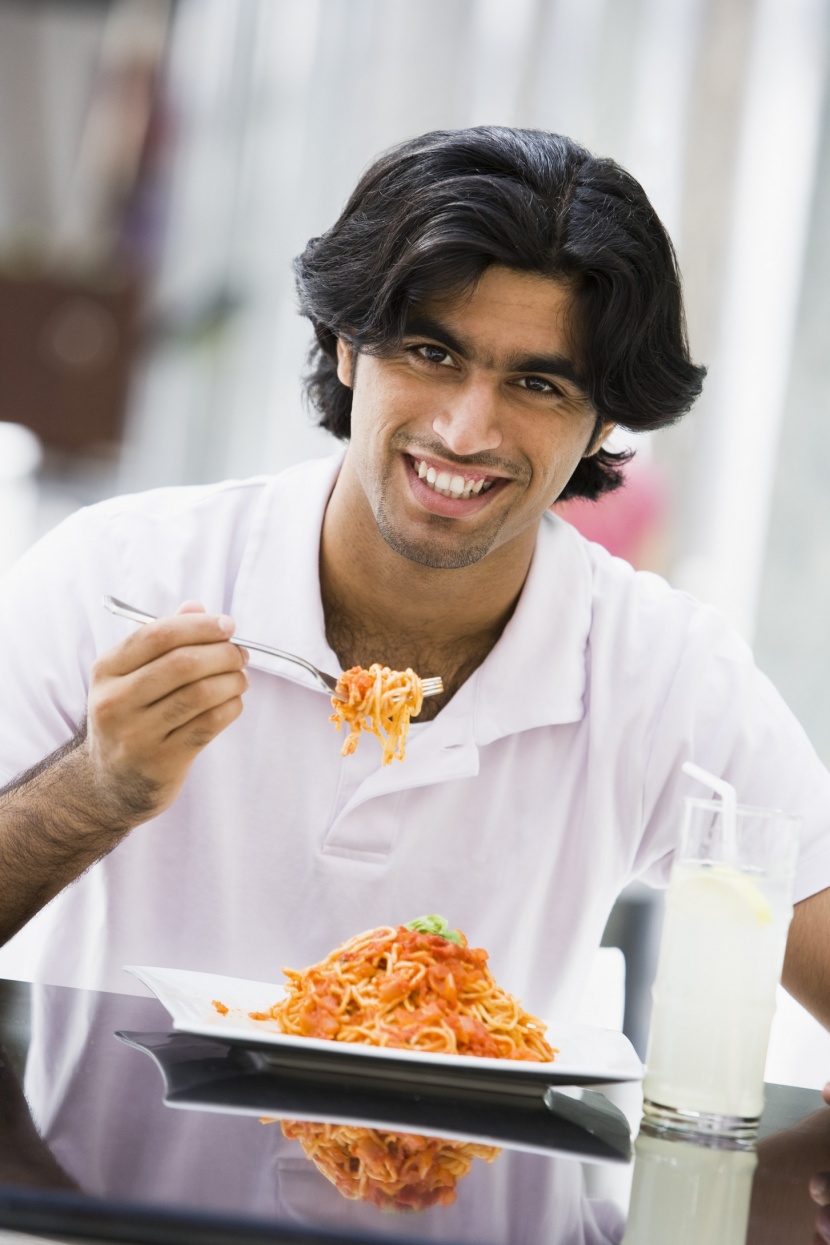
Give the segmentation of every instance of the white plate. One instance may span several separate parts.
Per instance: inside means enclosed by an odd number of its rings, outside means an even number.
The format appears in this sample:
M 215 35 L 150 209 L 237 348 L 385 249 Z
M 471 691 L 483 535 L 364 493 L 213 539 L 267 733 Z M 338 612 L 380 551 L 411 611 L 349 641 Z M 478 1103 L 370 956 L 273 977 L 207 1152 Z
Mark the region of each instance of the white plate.
M 126 966 L 127 970 L 145 984 L 169 1011 L 175 1030 L 266 1049 L 273 1060 L 307 1068 L 348 1061 L 350 1074 L 386 1078 L 422 1080 L 434 1085 L 486 1085 L 516 1093 L 536 1093 L 540 1084 L 589 1085 L 642 1079 L 644 1069 L 628 1039 L 619 1032 L 558 1021 L 548 1023 L 547 1039 L 559 1052 L 552 1064 L 400 1050 L 281 1034 L 274 1021 L 255 1021 L 247 1013 L 268 1011 L 283 994 L 282 986 L 187 970 Z M 218 1000 L 230 1009 L 226 1015 L 219 1014 L 212 1002 Z

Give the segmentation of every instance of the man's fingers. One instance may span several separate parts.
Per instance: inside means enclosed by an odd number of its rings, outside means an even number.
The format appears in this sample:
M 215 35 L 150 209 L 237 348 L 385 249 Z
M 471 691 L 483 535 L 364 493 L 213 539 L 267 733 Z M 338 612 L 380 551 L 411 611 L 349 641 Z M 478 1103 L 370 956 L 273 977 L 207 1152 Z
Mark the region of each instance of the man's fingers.
M 179 744 L 193 752 L 199 751 L 209 743 L 241 714 L 243 707 L 241 694 L 219 703 L 192 718 L 167 736 L 167 743 Z
M 212 615 L 200 612 L 187 612 L 168 618 L 160 619 L 142 626 L 119 645 L 98 659 L 93 668 L 95 674 L 114 677 L 130 674 L 171 650 L 185 646 L 221 643 L 233 634 L 235 627 L 233 620 L 223 615 Z
M 127 675 L 116 678 L 99 672 L 90 689 L 89 700 L 90 721 L 108 733 L 130 729 L 130 724 L 142 731 L 144 722 L 152 723 L 153 719 L 144 717 L 155 706 L 178 694 L 184 694 L 188 688 L 214 676 L 240 672 L 248 662 L 248 654 L 237 646 L 225 642 L 184 646 L 168 652 Z M 162 738 L 170 728 L 169 724 L 162 732 Z
M 175 612 L 176 616 L 187 613 L 207 613 L 206 607 L 197 601 L 188 599 L 179 606 Z
M 175 691 L 152 706 L 148 713 L 148 722 L 153 724 L 153 734 L 162 737 L 169 737 L 182 727 L 228 701 L 243 695 L 249 684 L 247 675 L 242 671 L 224 673 L 205 678 Z
M 118 695 L 134 710 L 142 710 L 206 678 L 243 669 L 248 663 L 249 655 L 238 646 L 226 643 L 187 645 L 171 650 L 120 680 L 111 680 L 110 685 L 118 688 Z
M 150 706 L 130 706 L 114 696 L 110 702 L 103 694 L 100 701 L 91 704 L 91 721 L 102 737 L 117 741 L 117 755 L 137 758 L 169 751 L 168 744 L 182 741 L 176 733 L 198 718 L 208 715 L 228 702 L 240 698 L 248 688 L 248 679 L 243 670 L 237 670 L 203 678 L 175 690 Z M 233 720 L 234 714 L 226 720 Z

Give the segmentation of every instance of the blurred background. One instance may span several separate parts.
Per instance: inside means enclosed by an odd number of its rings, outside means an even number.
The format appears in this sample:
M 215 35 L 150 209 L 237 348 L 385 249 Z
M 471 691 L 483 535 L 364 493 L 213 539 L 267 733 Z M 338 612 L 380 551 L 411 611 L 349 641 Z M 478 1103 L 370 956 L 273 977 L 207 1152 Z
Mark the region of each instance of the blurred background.
M 361 170 L 382 148 L 428 129 L 495 123 L 560 130 L 626 166 L 641 180 L 675 240 L 685 281 L 692 354 L 710 368 L 704 398 L 681 426 L 639 441 L 625 490 L 597 506 L 574 504 L 565 513 L 592 538 L 719 606 L 755 646 L 758 660 L 799 716 L 826 763 L 830 763 L 830 590 L 830 350 L 830 101 L 825 91 L 830 10 L 822 0 L 300 0 L 0 0 L 0 569 L 72 509 L 118 492 L 268 472 L 334 448 L 301 402 L 299 381 L 311 335 L 296 313 L 290 258 L 333 222 Z M 630 959 L 630 1000 L 644 992 L 652 965 L 656 908 L 634 893 L 612 919 L 608 940 L 635 936 L 642 973 Z

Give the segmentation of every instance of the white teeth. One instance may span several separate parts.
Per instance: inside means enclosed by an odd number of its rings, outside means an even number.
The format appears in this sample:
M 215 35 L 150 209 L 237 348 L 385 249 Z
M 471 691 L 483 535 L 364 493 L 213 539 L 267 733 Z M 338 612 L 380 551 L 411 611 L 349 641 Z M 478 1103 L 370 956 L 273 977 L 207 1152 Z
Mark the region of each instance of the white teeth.
M 448 472 L 437 472 L 435 468 L 423 461 L 417 462 L 417 475 L 441 495 L 456 498 L 468 498 L 472 495 L 476 495 L 491 488 L 494 481 L 481 479 L 468 479 L 459 474 L 452 475 Z

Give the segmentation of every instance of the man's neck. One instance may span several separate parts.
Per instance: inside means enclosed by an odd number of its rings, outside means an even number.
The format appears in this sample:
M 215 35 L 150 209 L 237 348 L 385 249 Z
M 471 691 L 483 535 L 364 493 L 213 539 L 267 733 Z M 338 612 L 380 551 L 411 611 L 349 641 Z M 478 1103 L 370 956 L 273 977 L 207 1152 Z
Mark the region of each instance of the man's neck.
M 435 703 L 426 702 L 423 717 L 432 716 L 489 654 L 513 613 L 529 567 L 535 541 L 535 532 L 519 547 L 501 546 L 469 566 L 453 569 L 437 569 L 414 562 L 392 549 L 381 536 L 368 504 L 335 486 L 323 523 L 320 557 L 320 581 L 328 640 L 344 668 L 376 662 L 398 669 L 411 667 L 424 676 L 441 674 L 449 694 Z

